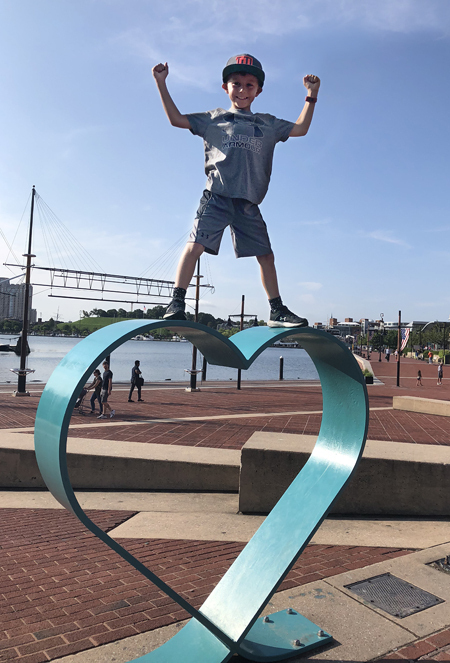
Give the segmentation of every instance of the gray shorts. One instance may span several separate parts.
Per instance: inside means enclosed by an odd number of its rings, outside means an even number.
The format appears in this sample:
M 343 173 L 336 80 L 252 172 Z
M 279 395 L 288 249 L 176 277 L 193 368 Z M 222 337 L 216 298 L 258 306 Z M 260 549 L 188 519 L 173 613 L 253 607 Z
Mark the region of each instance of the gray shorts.
M 104 389 L 101 392 L 101 401 L 102 403 L 106 403 L 108 400 L 108 390 Z
M 244 199 L 225 197 L 205 189 L 201 199 L 192 230 L 188 241 L 198 243 L 204 246 L 206 252 L 214 255 L 218 255 L 223 232 L 229 225 L 236 257 L 262 256 L 272 253 L 271 246 L 266 225 L 262 217 L 258 206 Z

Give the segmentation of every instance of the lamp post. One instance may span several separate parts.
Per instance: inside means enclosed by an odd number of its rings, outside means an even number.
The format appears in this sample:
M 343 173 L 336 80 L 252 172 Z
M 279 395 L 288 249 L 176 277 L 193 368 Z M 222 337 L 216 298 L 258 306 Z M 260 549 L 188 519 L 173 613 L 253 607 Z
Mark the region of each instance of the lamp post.
M 380 324 L 381 341 L 379 344 L 379 357 L 378 361 L 380 362 L 382 361 L 381 357 L 382 345 L 384 345 L 383 340 L 384 342 L 384 313 L 381 313 L 380 316 L 381 321 Z
M 445 363 L 445 354 L 446 336 L 446 326 L 447 324 L 444 320 L 443 327 L 444 331 L 443 336 L 443 363 Z

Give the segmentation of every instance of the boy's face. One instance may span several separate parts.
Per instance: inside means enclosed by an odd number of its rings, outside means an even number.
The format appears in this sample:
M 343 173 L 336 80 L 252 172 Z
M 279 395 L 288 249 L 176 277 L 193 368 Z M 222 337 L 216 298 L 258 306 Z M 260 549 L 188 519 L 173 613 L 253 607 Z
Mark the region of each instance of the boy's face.
M 236 73 L 229 76 L 227 83 L 221 85 L 228 95 L 232 105 L 232 109 L 249 110 L 253 101 L 262 91 L 257 78 L 251 74 L 244 74 Z

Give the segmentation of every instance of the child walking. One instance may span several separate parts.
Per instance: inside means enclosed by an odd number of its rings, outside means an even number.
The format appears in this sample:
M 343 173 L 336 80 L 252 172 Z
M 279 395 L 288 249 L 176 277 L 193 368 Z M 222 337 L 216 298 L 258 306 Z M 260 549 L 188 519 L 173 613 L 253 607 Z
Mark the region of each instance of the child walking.
M 178 266 L 172 300 L 165 312 L 164 319 L 185 320 L 185 297 L 198 259 L 204 251 L 217 256 L 225 227 L 230 226 L 236 258 L 255 256 L 260 266 L 262 283 L 268 297 L 270 306 L 269 327 L 301 327 L 309 325 L 307 319 L 297 316 L 284 305 L 280 296 L 274 258 L 266 226 L 258 206 L 266 196 L 272 169 L 273 153 L 277 142 L 306 135 L 311 123 L 320 84 L 319 78 L 311 74 L 302 79 L 307 92 L 304 108 L 295 123 L 280 119 L 272 115 L 251 112 L 253 101 L 262 93 L 265 77 L 261 63 L 248 53 L 230 57 L 222 73 L 222 87 L 232 103 L 228 111 L 221 108 L 201 113 L 181 114 L 169 93 L 166 82 L 169 71 L 168 64 L 159 63 L 152 70 L 161 98 L 163 107 L 172 126 L 187 129 L 204 139 L 206 184 L 194 222 L 194 226 Z
M 422 377 L 421 370 L 418 370 L 416 385 L 417 386 L 423 386 L 422 383 Z

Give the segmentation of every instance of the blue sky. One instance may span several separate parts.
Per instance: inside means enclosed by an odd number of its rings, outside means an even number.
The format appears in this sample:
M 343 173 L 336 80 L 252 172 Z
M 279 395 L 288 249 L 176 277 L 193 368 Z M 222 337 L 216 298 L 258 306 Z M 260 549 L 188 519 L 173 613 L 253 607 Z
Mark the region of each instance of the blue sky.
M 262 61 L 267 81 L 252 109 L 295 121 L 304 104 L 303 75 L 317 73 L 323 81 L 310 134 L 277 145 L 271 186 L 261 208 L 271 236 L 283 299 L 292 310 L 314 322 L 336 317 L 396 319 L 400 308 L 404 319 L 446 320 L 450 313 L 449 277 L 449 118 L 450 3 L 445 0 L 257 0 L 249 5 L 240 1 L 168 0 L 162 3 L 143 0 L 0 0 L 0 228 L 11 243 L 34 183 L 39 194 L 105 272 L 173 279 L 177 258 L 158 260 L 164 267 L 147 269 L 188 233 L 205 183 L 202 140 L 170 125 L 164 115 L 150 70 L 155 63 L 169 61 L 168 87 L 182 113 L 229 106 L 221 85 L 221 72 L 229 56 L 247 51 Z M 246 294 L 246 311 L 266 319 L 268 308 L 255 259 L 235 259 L 227 232 L 219 256 L 205 259 L 201 271 L 215 287 L 215 294 L 204 293 L 200 308 L 218 317 L 240 312 L 241 294 Z M 50 298 L 45 291 L 35 297 L 34 306 L 46 319 L 58 311 L 62 319 L 77 319 L 80 309 L 115 306 Z M 48 265 L 42 232 L 37 224 L 35 248 L 37 264 Z M 25 253 L 25 217 L 13 246 L 17 254 Z M 0 260 L 4 263 L 9 249 L 0 237 Z M 66 265 L 77 268 L 77 262 L 66 255 Z

